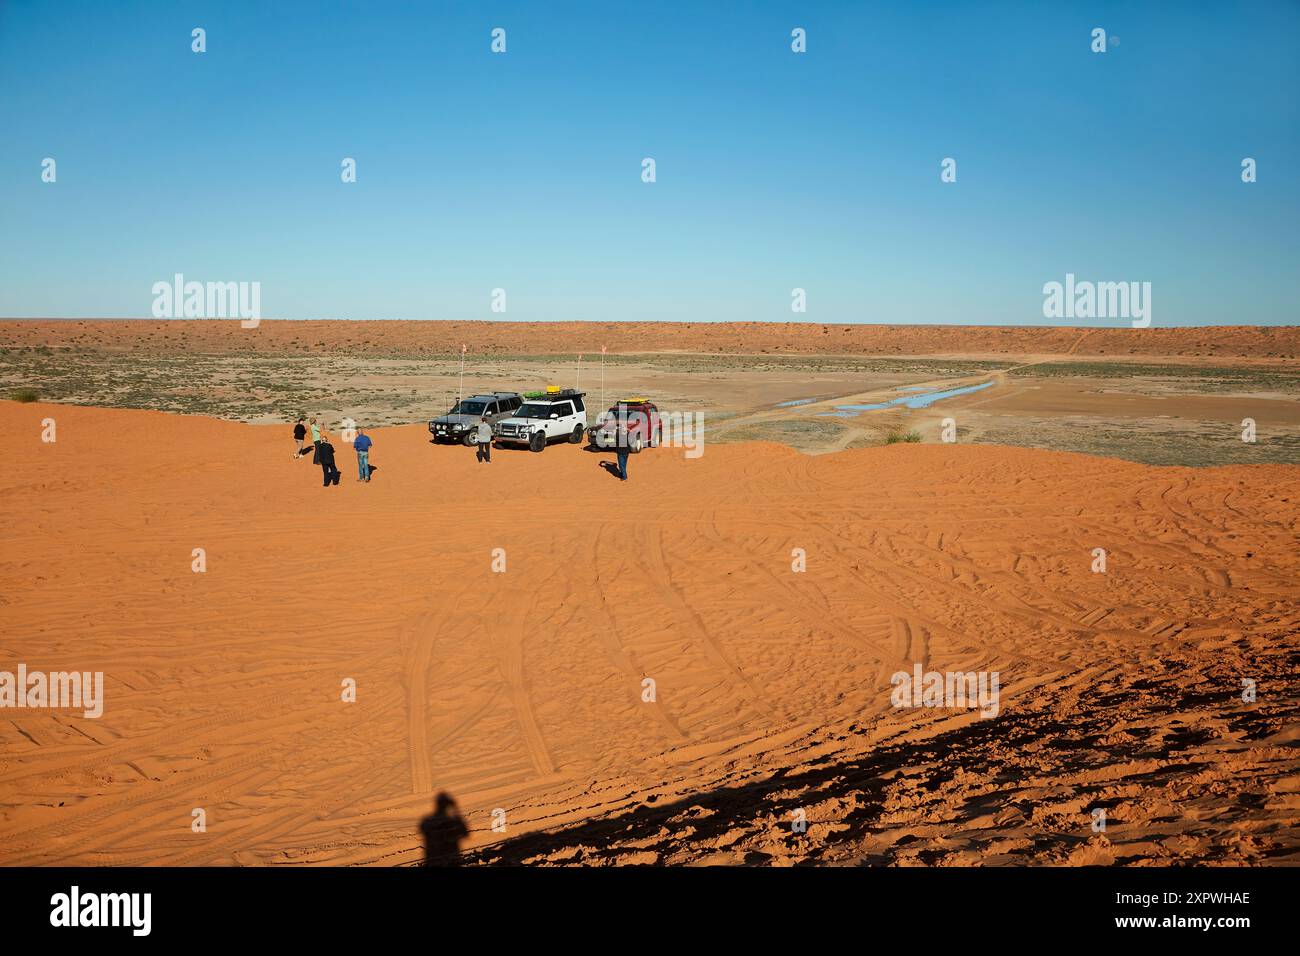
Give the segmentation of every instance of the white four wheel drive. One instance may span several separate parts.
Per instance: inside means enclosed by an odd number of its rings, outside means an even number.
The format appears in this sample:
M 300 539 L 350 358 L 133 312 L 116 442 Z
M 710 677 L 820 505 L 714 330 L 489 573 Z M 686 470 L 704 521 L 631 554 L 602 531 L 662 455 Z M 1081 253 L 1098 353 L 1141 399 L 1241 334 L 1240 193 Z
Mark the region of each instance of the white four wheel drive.
M 577 445 L 582 442 L 586 428 L 586 417 L 583 399 L 585 393 L 576 390 L 551 387 L 542 393 L 527 393 L 525 402 L 511 416 L 496 423 L 493 428 L 494 438 L 498 445 L 526 445 L 532 452 L 542 452 L 550 441 L 564 439 Z

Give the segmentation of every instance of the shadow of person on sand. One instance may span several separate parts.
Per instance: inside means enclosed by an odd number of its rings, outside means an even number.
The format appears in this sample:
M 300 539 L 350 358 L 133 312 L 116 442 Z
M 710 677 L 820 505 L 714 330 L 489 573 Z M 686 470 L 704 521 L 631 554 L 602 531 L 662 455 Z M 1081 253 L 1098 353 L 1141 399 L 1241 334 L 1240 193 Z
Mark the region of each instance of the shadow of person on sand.
M 460 866 L 460 843 L 468 834 L 468 829 L 453 798 L 445 792 L 439 792 L 435 799 L 434 812 L 421 821 L 420 828 L 424 841 L 425 853 L 423 866 Z
M 621 475 L 618 466 L 615 462 L 603 461 L 599 463 L 600 467 L 613 477 L 621 479 Z

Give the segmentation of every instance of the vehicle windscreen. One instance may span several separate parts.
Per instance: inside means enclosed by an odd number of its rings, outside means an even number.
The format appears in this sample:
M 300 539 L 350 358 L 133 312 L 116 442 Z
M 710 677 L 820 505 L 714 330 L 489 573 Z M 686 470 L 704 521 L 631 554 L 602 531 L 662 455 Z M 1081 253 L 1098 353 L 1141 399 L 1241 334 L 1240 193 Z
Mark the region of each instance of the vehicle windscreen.
M 448 413 L 454 415 L 459 414 L 463 415 L 482 416 L 486 404 L 482 401 L 464 401 L 459 403 Z
M 552 406 L 549 404 L 528 402 L 522 405 L 514 414 L 515 417 L 524 418 L 537 419 L 548 418 L 552 410 Z
M 637 407 L 624 407 L 621 416 L 619 406 L 615 406 L 607 412 L 603 413 L 602 420 L 608 422 L 620 422 L 633 428 L 648 423 L 649 417 L 644 409 Z

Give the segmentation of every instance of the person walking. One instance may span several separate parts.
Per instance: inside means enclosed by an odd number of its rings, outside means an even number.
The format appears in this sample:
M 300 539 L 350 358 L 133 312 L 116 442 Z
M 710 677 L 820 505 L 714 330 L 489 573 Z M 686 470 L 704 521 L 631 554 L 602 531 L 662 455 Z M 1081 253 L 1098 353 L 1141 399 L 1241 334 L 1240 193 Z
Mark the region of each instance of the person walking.
M 625 416 L 620 416 L 615 433 L 615 447 L 618 465 L 618 475 L 621 481 L 629 480 L 627 468 L 630 446 L 629 433 Z
M 322 437 L 321 428 L 316 417 L 313 416 L 310 421 L 310 428 L 311 436 L 314 448 L 313 459 L 313 464 L 318 464 L 320 460 L 319 454 Z
M 353 445 L 357 455 L 359 474 L 359 481 L 366 482 L 370 481 L 370 471 L 368 459 L 368 454 L 373 442 L 371 438 L 363 433 L 362 429 L 357 428 Z
M 484 416 L 476 427 L 477 461 L 490 463 L 490 455 L 492 439 L 492 427 Z
M 306 433 L 306 428 L 303 417 L 299 417 L 294 427 L 293 435 L 296 442 L 296 450 L 293 456 L 296 459 L 302 457 L 304 448 Z
M 327 435 L 322 434 L 321 439 L 317 447 L 317 456 L 323 472 L 323 486 L 339 485 L 341 474 L 335 463 L 335 450 Z

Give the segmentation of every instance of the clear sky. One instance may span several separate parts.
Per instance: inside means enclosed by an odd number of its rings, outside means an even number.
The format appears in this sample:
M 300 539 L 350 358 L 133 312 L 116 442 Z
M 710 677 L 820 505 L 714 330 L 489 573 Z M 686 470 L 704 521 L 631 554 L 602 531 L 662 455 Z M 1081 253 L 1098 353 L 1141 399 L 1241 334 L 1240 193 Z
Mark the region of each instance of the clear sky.
M 640 3 L 137 2 L 0 0 L 0 315 L 14 317 L 149 317 L 154 283 L 180 272 L 193 281 L 260 281 L 263 315 L 272 318 L 768 321 L 1044 324 L 1042 285 L 1073 272 L 1080 280 L 1151 282 L 1153 324 L 1300 324 L 1296 285 L 1300 260 L 1300 5 L 1294 2 Z M 791 313 L 791 289 L 806 288 L 807 314 Z M 357 183 L 340 182 L 342 158 L 356 158 Z M 506 29 L 507 53 L 490 52 L 492 28 Z M 1108 52 L 1091 52 L 1093 27 L 1108 31 Z M 1242 158 L 1257 160 L 1258 182 L 1241 182 Z M 192 28 L 207 30 L 207 53 L 191 52 Z M 791 52 L 792 28 L 807 30 L 807 53 Z M 506 289 L 507 313 L 490 311 L 492 288 Z M 939 181 L 944 157 L 957 160 L 957 182 Z M 657 183 L 641 182 L 642 158 L 656 159 Z M 41 182 L 43 158 L 57 160 L 57 182 Z

